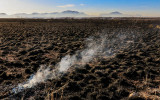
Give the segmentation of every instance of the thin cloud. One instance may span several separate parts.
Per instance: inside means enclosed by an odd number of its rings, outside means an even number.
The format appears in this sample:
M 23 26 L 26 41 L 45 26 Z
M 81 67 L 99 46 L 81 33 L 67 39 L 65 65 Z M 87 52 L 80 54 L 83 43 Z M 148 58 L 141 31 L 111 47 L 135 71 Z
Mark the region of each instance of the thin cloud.
M 86 4 L 80 4 L 80 6 L 84 6 Z
M 72 4 L 66 4 L 68 5 L 56 6 L 62 8 L 74 7 L 76 5 Z

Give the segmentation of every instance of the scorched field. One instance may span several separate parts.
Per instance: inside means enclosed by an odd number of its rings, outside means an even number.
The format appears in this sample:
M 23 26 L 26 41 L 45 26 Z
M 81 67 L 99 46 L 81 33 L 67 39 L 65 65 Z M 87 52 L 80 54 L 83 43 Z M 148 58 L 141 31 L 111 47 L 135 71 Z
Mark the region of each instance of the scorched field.
M 160 19 L 156 18 L 117 18 L 113 19 L 105 18 L 77 19 L 67 18 L 65 19 L 0 19 L 0 99 L 9 100 L 159 100 L 160 98 L 160 25 Z

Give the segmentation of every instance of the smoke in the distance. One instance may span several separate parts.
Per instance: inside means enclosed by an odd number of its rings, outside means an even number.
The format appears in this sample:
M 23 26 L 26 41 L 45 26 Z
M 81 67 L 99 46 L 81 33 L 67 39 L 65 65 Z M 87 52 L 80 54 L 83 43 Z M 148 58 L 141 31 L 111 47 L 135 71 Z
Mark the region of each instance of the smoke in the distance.
M 57 64 L 55 66 L 52 70 L 50 66 L 42 65 L 41 65 L 39 70 L 33 75 L 29 78 L 27 82 L 21 83 L 11 91 L 14 93 L 17 93 L 23 91 L 24 89 L 31 88 L 38 84 L 46 81 L 49 79 L 56 79 L 61 77 L 66 73 L 67 73 L 70 68 L 74 68 L 78 67 L 75 65 L 79 64 L 82 67 L 86 64 L 90 62 L 91 60 L 97 56 L 105 56 L 109 57 L 114 55 L 120 50 L 122 50 L 127 46 L 131 45 L 134 40 L 134 35 L 122 34 L 112 34 L 108 35 L 102 35 L 101 37 L 95 38 L 93 37 L 89 38 L 86 40 L 87 44 L 86 48 L 84 50 L 78 51 L 73 55 L 67 55 L 61 59 L 61 61 Z

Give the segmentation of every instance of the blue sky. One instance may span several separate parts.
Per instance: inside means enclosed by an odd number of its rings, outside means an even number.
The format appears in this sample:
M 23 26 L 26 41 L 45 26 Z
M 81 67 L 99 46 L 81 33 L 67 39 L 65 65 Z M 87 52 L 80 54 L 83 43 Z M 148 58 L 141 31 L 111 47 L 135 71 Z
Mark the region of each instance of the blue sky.
M 105 13 L 109 13 L 114 11 L 118 11 L 127 14 L 134 15 L 138 14 L 144 16 L 159 16 L 160 18 L 160 0 L 0 0 L 0 13 L 14 14 L 15 13 L 24 13 L 43 12 L 57 12 L 67 10 L 74 10 L 87 13 L 87 14 L 92 15 L 98 16 L 100 14 Z

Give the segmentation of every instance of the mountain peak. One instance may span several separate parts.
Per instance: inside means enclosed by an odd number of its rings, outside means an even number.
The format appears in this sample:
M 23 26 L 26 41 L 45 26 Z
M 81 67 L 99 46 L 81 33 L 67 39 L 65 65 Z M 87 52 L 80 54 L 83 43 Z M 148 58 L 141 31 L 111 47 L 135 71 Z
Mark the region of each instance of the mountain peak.
M 119 15 L 123 14 L 117 11 L 113 12 L 109 13 L 111 14 L 116 15 Z
M 8 15 L 5 13 L 0 13 L 0 15 Z
M 63 13 L 67 14 L 65 13 L 70 14 L 77 14 L 81 13 L 77 11 L 67 10 L 62 12 Z

